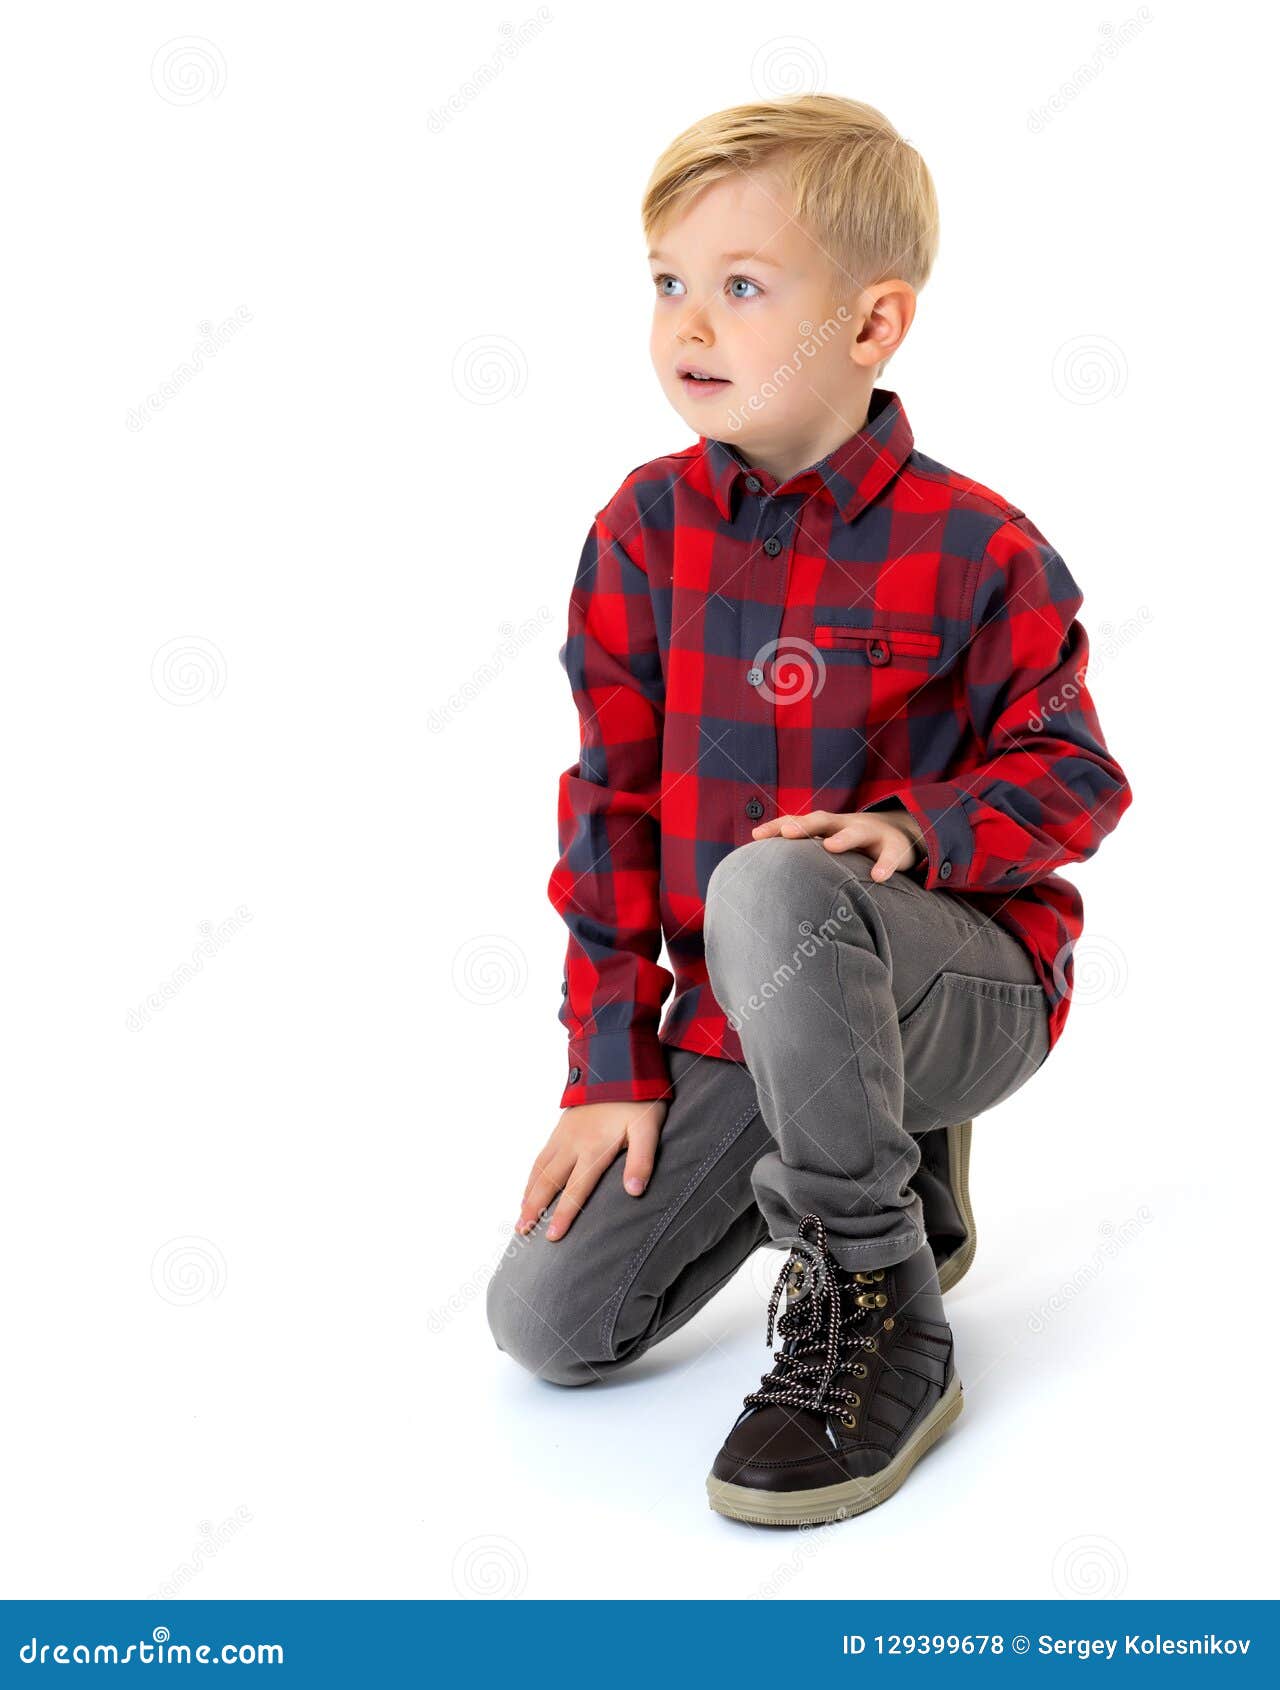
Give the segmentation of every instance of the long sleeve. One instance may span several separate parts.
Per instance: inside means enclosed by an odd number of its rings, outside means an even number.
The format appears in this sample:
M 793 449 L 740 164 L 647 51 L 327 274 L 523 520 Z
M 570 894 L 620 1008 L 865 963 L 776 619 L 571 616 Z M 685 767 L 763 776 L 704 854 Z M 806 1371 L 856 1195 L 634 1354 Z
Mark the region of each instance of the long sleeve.
M 661 1098 L 670 1091 L 666 1052 L 657 1037 L 661 1008 L 674 979 L 657 961 L 661 949 L 659 812 L 664 688 L 647 575 L 608 528 L 601 513 L 587 536 L 570 600 L 567 639 L 559 655 L 571 684 L 580 720 L 580 758 L 560 776 L 558 799 L 559 856 L 547 892 L 569 931 L 560 1019 L 569 1035 L 568 1078 L 560 1105 Z
M 962 699 L 984 754 L 977 765 L 950 778 L 907 783 L 867 808 L 899 804 L 915 816 L 925 834 L 924 885 L 962 893 L 1010 891 L 1091 856 L 1131 802 L 1132 794 L 1123 771 L 1108 750 L 1085 680 L 1089 640 L 1077 617 L 1083 598 L 1062 559 L 1024 514 L 1007 520 L 991 538 L 977 575 L 968 641 L 962 656 Z

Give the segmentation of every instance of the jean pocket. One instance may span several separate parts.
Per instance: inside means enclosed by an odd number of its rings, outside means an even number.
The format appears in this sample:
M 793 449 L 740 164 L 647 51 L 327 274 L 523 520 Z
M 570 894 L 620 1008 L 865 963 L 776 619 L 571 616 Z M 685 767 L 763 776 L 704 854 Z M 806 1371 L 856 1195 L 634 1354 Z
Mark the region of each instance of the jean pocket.
M 1044 991 L 1038 983 L 996 981 L 952 971 L 942 971 L 919 1002 L 899 1023 L 904 1069 L 904 1124 L 912 1133 L 955 1124 L 991 1110 L 1014 1093 L 1040 1067 L 1048 1052 L 1048 1006 Z

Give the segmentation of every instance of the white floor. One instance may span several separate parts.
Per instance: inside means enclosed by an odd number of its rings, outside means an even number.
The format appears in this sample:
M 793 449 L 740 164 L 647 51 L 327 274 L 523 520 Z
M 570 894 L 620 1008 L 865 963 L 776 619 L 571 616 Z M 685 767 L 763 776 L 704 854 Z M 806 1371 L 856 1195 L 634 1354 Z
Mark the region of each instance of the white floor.
M 1068 1194 L 1002 1217 L 990 1207 L 992 1138 L 1007 1138 L 994 1123 L 981 1142 L 974 1187 L 987 1219 L 975 1267 L 948 1299 L 965 1393 L 964 1414 L 888 1504 L 858 1519 L 807 1532 L 764 1531 L 722 1520 L 706 1507 L 702 1481 L 743 1394 L 766 1367 L 763 1288 L 780 1257 L 764 1251 L 682 1331 L 640 1360 L 631 1376 L 570 1393 L 526 1379 L 497 1357 L 497 1462 L 483 1521 L 527 1593 L 840 1597 L 1265 1596 L 1273 1592 L 1255 1556 L 1256 1442 L 1267 1416 L 1258 1398 L 1267 1373 L 1242 1364 L 1262 1338 L 1254 1299 L 1233 1289 L 1229 1267 L 1188 1253 L 1183 1232 L 1197 1219 L 1191 1195 L 1169 1186 L 1113 1190 L 1099 1200 Z M 1221 1381 L 1206 1395 L 1207 1371 Z

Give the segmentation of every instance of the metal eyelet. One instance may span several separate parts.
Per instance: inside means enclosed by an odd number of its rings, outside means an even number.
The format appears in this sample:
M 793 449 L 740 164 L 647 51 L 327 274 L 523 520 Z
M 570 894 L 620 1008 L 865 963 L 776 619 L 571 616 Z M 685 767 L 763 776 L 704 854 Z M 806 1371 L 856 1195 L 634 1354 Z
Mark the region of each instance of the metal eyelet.
M 841 1425 L 849 1429 L 856 1429 L 857 1421 L 856 1416 L 841 1416 L 840 1421 Z
M 882 1329 L 886 1331 L 892 1330 L 896 1324 L 892 1317 L 886 1317 L 882 1323 Z
M 862 1362 L 858 1362 L 853 1365 L 851 1370 L 854 1376 L 859 1379 L 864 1379 L 869 1375 L 869 1370 L 866 1364 Z

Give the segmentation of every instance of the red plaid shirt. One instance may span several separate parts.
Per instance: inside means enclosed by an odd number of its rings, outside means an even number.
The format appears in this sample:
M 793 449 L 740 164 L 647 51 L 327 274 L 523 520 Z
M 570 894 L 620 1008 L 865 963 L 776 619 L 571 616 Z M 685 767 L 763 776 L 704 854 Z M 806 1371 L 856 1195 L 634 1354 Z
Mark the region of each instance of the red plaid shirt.
M 958 894 L 1012 932 L 1027 949 L 1049 999 L 1051 1043 L 1060 1035 L 1071 995 L 1071 949 L 1081 930 L 1082 898 L 1055 869 L 1089 858 L 1132 800 L 1126 777 L 1107 749 L 1084 678 L 1089 642 L 1076 616 L 1083 598 L 1061 557 L 1019 508 L 919 452 L 898 395 L 874 389 L 866 425 L 821 461 L 780 483 L 713 438 L 635 468 L 596 518 L 581 553 L 561 656 L 580 715 L 580 759 L 559 778 L 559 857 L 547 893 L 570 929 L 560 1018 L 570 1037 L 563 1105 L 658 1098 L 670 1091 L 664 1044 L 743 1062 L 741 1043 L 708 985 L 701 927 L 709 875 L 761 820 L 781 814 L 904 806 L 923 827 L 926 857 L 909 872 L 943 895 Z M 660 1028 L 661 1007 L 673 982 L 676 991 Z M 663 937 L 674 976 L 658 960 Z

